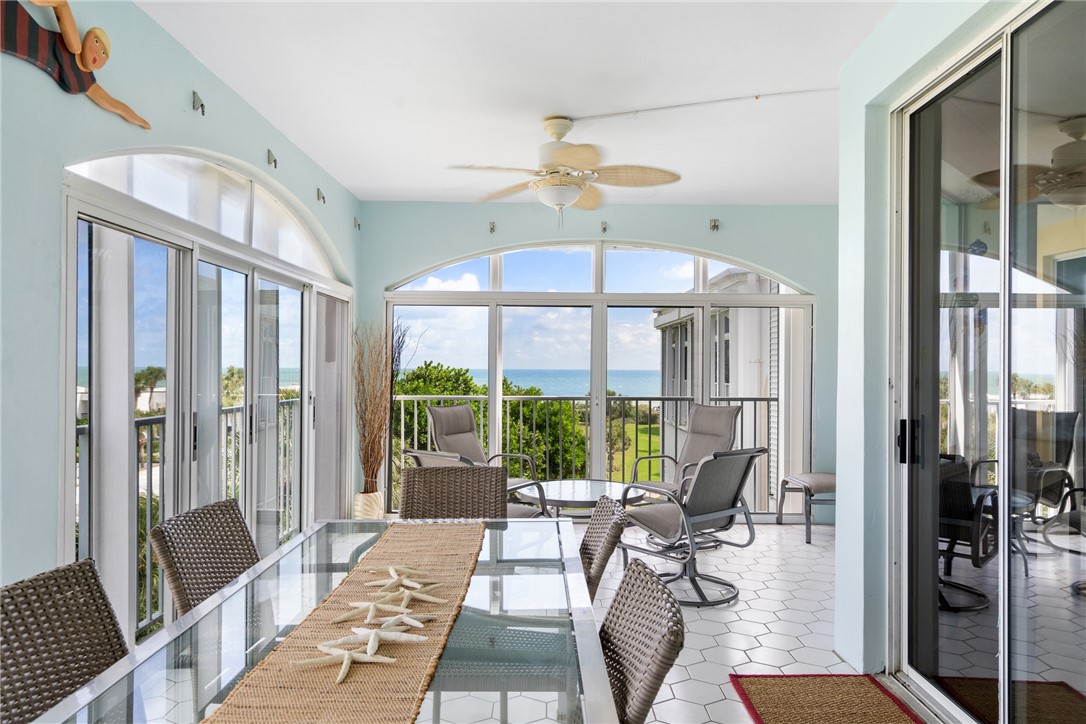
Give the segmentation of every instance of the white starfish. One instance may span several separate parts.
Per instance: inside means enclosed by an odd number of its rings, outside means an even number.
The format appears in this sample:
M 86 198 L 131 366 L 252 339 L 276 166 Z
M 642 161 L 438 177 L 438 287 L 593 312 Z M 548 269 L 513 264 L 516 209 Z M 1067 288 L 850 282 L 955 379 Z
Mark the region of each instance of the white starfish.
M 407 573 L 415 569 L 400 569 L 395 566 L 389 566 L 388 571 L 390 578 L 366 583 L 365 586 L 380 586 L 379 591 L 392 591 L 399 587 L 416 589 L 421 588 L 426 584 L 434 583 L 434 581 L 418 577 L 418 573 Z
M 428 640 L 428 637 L 415 634 L 404 633 L 405 627 L 397 627 L 393 629 L 352 629 L 356 635 L 322 643 L 317 648 L 323 650 L 327 647 L 367 643 L 366 653 L 372 656 L 376 653 L 382 641 L 399 642 L 420 642 Z
M 293 661 L 291 665 L 300 667 L 323 666 L 338 663 L 340 664 L 340 671 L 335 683 L 341 683 L 347 676 L 352 663 L 395 663 L 395 658 L 374 655 L 355 650 L 349 650 L 336 647 L 317 646 L 319 650 L 327 655 L 312 659 Z
M 376 620 L 378 612 L 387 612 L 397 614 L 406 614 L 411 613 L 410 609 L 388 603 L 397 597 L 398 592 L 392 592 L 373 602 L 352 602 L 348 604 L 353 610 L 339 616 L 331 622 L 336 623 L 344 622 L 365 615 L 367 623 Z
M 434 620 L 437 616 L 425 614 L 399 614 L 395 616 L 385 617 L 377 617 L 375 621 L 366 621 L 366 623 L 381 623 L 383 628 L 387 628 L 398 627 L 402 624 L 416 628 L 423 628 L 425 622 Z
M 402 598 L 399 605 L 406 608 L 412 600 L 416 600 L 440 604 L 448 603 L 446 599 L 442 599 L 434 596 L 428 595 L 430 591 L 438 588 L 443 584 L 437 583 L 414 590 L 405 589 L 401 588 Z

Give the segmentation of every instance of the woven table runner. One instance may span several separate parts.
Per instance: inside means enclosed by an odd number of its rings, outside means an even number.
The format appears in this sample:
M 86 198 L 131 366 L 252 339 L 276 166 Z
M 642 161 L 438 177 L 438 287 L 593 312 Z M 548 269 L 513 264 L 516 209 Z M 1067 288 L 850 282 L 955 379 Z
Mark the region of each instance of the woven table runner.
M 239 683 L 207 721 L 218 722 L 280 721 L 285 722 L 351 721 L 381 723 L 414 722 L 452 626 L 461 608 L 482 545 L 485 523 L 392 523 L 342 583 L 260 662 Z M 351 610 L 349 602 L 374 601 L 376 588 L 365 583 L 389 578 L 388 566 L 403 565 L 426 572 L 427 578 L 444 584 L 430 593 L 448 603 L 413 601 L 406 606 L 416 613 L 436 616 L 421 629 L 410 628 L 409 632 L 428 636 L 427 642 L 382 642 L 376 655 L 394 657 L 395 663 L 353 663 L 343 683 L 336 684 L 340 664 L 300 668 L 290 662 L 321 657 L 317 644 L 353 634 L 350 628 L 380 626 L 364 623 L 364 616 L 336 624 L 332 620 Z M 365 643 L 345 646 L 366 652 Z

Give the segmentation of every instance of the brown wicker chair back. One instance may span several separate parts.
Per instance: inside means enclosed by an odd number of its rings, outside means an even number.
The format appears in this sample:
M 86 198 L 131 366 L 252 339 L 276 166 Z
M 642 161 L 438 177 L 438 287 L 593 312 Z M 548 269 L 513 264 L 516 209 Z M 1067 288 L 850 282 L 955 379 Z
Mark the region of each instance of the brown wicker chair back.
M 629 565 L 604 619 L 599 633 L 609 679 L 620 723 L 638 724 L 645 721 L 660 687 L 683 647 L 684 641 L 684 622 L 678 601 L 657 575 L 640 560 L 632 560 Z
M 165 576 L 179 615 L 186 613 L 258 562 L 260 558 L 251 535 L 242 516 L 236 500 L 227 499 L 180 514 L 152 528 L 148 534 L 154 552 Z
M 598 586 L 611 556 L 621 536 L 627 520 L 626 515 L 619 502 L 607 496 L 600 496 L 586 530 L 579 549 L 581 561 L 588 587 L 590 598 L 594 600 Z
M 502 518 L 506 516 L 507 473 L 504 468 L 484 466 L 464 466 L 460 467 L 405 467 L 402 471 L 400 518 L 408 519 L 475 518 Z
M 0 668 L 3 682 L 0 688 L 0 721 L 13 723 L 34 720 L 92 679 L 128 653 L 123 633 L 102 587 L 93 560 L 85 559 L 3 587 L 0 591 L 2 614 L 0 621 Z

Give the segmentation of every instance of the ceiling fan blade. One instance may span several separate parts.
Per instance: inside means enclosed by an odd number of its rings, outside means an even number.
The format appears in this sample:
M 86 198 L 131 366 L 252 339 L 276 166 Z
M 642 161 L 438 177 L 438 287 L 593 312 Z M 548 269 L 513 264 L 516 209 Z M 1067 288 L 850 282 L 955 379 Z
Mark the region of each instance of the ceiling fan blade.
M 558 166 L 563 166 L 577 170 L 590 170 L 600 163 L 601 155 L 598 147 L 591 144 L 579 144 L 562 148 L 554 152 L 553 163 Z
M 651 167 L 626 165 L 608 166 L 595 169 L 596 176 L 595 183 L 610 185 L 635 187 L 668 184 L 680 180 L 681 175 L 665 170 Z
M 539 170 L 533 169 L 475 165 L 453 165 L 448 168 L 458 170 L 469 170 L 486 171 L 503 172 L 520 173 L 537 175 Z
M 1015 203 L 1019 204 L 1034 201 L 1042 195 L 1040 190 L 1035 183 L 1035 179 L 1040 175 L 1051 170 L 1048 166 L 1029 164 L 1027 165 L 1015 165 L 1013 178 L 1017 183 L 1015 198 Z M 1000 181 L 1000 169 L 995 169 L 972 176 L 972 180 L 992 193 L 992 197 L 984 200 L 978 206 L 982 209 L 991 209 L 998 208 L 998 197 Z
M 529 186 L 529 182 L 524 182 L 494 192 L 484 198 L 480 199 L 479 203 L 482 203 L 499 199 L 523 191 L 528 190 Z
M 602 202 L 602 196 L 598 188 L 591 184 L 588 184 L 576 202 L 572 206 L 575 208 L 585 210 L 594 210 L 599 208 Z

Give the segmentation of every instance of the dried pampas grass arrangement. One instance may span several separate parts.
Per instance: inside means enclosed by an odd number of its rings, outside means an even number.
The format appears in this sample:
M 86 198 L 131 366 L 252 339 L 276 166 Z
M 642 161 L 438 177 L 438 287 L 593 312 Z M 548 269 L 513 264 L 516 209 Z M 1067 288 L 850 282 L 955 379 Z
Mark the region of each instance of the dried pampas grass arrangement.
M 407 329 L 397 321 L 390 335 L 386 335 L 385 327 L 377 322 L 369 321 L 358 324 L 354 331 L 354 344 L 355 420 L 359 438 L 358 454 L 364 481 L 363 493 L 378 493 L 378 477 L 384 460 L 391 417 L 391 402 L 394 382 L 399 370 L 401 355 L 406 341 Z

